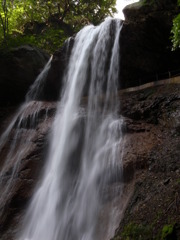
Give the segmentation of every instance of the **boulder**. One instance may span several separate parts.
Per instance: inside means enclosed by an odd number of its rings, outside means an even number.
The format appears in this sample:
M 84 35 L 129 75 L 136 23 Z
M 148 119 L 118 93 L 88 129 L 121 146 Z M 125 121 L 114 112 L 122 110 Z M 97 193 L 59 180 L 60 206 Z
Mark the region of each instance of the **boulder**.
M 133 4 L 130 4 L 126 6 L 123 10 L 123 12 L 125 16 L 125 20 L 132 21 L 137 21 L 141 18 L 144 18 L 151 13 L 155 12 L 168 11 L 178 11 L 177 6 L 177 1 L 175 0 L 154 0 L 148 1 L 150 0 L 144 1 L 140 0 L 140 1 Z

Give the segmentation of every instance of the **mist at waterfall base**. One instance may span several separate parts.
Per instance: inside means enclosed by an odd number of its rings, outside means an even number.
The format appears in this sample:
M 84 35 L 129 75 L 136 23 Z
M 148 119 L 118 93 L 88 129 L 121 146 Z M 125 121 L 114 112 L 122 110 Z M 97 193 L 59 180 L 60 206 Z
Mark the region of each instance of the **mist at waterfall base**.
M 20 233 L 17 237 L 18 240 L 91 240 L 108 239 L 113 236 L 115 228 L 114 223 L 118 221 L 117 210 L 113 200 L 121 196 L 123 185 L 116 186 L 116 177 L 121 178 L 122 174 L 122 160 L 123 144 L 122 127 L 123 121 L 119 114 L 119 104 L 117 92 L 118 88 L 119 66 L 119 41 L 121 25 L 121 21 L 116 19 L 108 19 L 98 27 L 88 26 L 83 29 L 76 35 L 68 66 L 64 75 L 64 83 L 59 102 L 49 141 L 50 145 L 48 154 L 46 160 L 46 165 L 41 179 L 36 188 L 24 219 Z M 10 125 L 1 138 L 0 147 L 11 131 L 14 125 L 16 125 L 16 129 L 13 145 L 17 144 L 20 149 L 20 144 L 18 145 L 17 141 L 21 135 L 23 118 L 26 114 L 28 106 L 31 108 L 32 101 L 43 88 L 44 81 L 51 65 L 51 59 L 41 74 L 36 80 L 27 95 L 26 100 L 17 113 Z M 41 105 L 41 102 L 34 104 L 35 108 L 33 116 L 30 120 L 32 125 L 38 119 L 37 112 Z M 101 222 L 101 216 L 104 210 L 104 206 L 108 206 L 108 214 L 106 214 L 106 220 Z M 20 151 L 21 155 L 16 160 L 16 165 L 21 161 L 23 153 L 29 145 L 25 145 L 25 149 Z M 19 171 L 15 166 L 11 179 Z M 0 171 L 2 176 L 8 164 L 4 163 L 3 170 Z M 11 155 L 7 157 L 6 162 L 11 161 L 14 149 Z M 7 189 L 2 196 L 6 197 Z

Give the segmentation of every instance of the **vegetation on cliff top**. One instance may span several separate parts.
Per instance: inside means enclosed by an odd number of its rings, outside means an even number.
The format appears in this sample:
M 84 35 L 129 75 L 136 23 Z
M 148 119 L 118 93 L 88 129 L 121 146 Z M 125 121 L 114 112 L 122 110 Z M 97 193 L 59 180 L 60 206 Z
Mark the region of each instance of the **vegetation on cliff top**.
M 39 1 L 31 0 L 0 0 L 0 42 L 1 46 L 16 46 L 27 43 L 34 44 L 51 52 L 58 48 L 64 41 L 68 37 L 79 30 L 81 28 L 88 23 L 98 24 L 103 21 L 104 17 L 111 16 L 116 12 L 115 4 L 116 6 L 116 0 L 94 0 L 93 2 L 88 0 L 37 0 Z

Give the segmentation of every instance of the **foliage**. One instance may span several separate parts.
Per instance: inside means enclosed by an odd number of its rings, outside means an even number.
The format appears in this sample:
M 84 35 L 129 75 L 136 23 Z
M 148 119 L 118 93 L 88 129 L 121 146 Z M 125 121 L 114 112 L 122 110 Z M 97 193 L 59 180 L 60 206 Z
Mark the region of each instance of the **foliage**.
M 125 240 L 148 240 L 152 239 L 152 230 L 150 226 L 138 225 L 139 224 L 129 223 L 127 226 L 126 225 L 122 234 L 122 239 Z
M 96 0 L 92 1 L 86 0 L 37 0 L 39 1 L 31 0 L 0 0 L 0 42 L 2 45 L 9 46 L 13 43 L 23 42 L 30 41 L 29 44 L 37 44 L 51 51 L 52 51 L 57 47 L 62 44 L 65 38 L 72 34 L 76 32 L 85 25 L 91 23 L 95 24 L 99 24 L 104 18 L 108 16 L 112 16 L 116 11 L 115 4 L 116 6 L 116 0 Z M 27 33 L 28 28 L 27 25 L 30 24 L 37 27 L 35 23 L 44 24 L 42 29 L 38 31 L 34 28 L 32 28 L 32 31 Z M 68 26 L 72 30 L 69 32 L 64 29 L 64 25 Z
M 173 240 L 177 239 L 176 232 L 176 224 L 173 223 L 169 224 L 163 226 L 163 228 L 157 231 L 156 230 L 159 217 L 157 215 L 157 219 L 150 225 L 147 225 L 137 224 L 133 222 L 132 222 L 125 226 L 122 232 L 117 234 L 112 240 L 150 240 L 154 239 L 155 240 Z
M 173 22 L 173 26 L 171 31 L 172 35 L 171 39 L 173 46 L 172 45 L 172 50 L 174 50 L 180 47 L 180 13 L 174 18 Z M 180 0 L 177 0 L 177 5 L 180 6 Z
M 168 240 L 175 239 L 173 237 L 174 229 L 174 225 L 165 225 L 162 230 L 161 240 L 167 240 L 170 239 Z
M 180 47 L 180 14 L 179 14 L 174 18 L 173 22 L 173 26 L 171 31 L 172 35 L 172 39 L 173 49 L 174 50 Z

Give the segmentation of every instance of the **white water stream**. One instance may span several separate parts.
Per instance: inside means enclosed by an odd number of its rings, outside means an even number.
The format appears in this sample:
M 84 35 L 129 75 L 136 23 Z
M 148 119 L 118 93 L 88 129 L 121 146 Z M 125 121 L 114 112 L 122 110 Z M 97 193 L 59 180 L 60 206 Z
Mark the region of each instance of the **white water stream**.
M 36 79 L 32 85 L 26 96 L 26 100 L 19 108 L 12 119 L 8 127 L 4 133 L 0 137 L 0 155 L 3 160 L 0 171 L 0 193 L 1 191 L 0 200 L 0 216 L 3 216 L 4 212 L 4 206 L 8 198 L 11 193 L 11 189 L 14 187 L 13 182 L 14 178 L 16 178 L 19 170 L 20 163 L 31 148 L 33 143 L 32 144 L 32 140 L 35 134 L 35 129 L 33 132 L 32 130 L 35 126 L 38 120 L 38 115 L 42 105 L 42 102 L 34 102 L 33 100 L 38 96 L 38 92 L 43 86 L 43 82 L 45 81 L 46 77 L 51 65 L 52 57 L 45 66 L 43 70 Z M 26 139 L 23 137 L 26 136 Z
M 77 34 L 72 51 L 68 67 L 67 72 L 64 78 L 64 85 L 61 98 L 53 126 L 51 138 L 49 140 L 51 144 L 44 173 L 41 181 L 37 187 L 27 213 L 24 220 L 24 226 L 21 235 L 18 239 L 27 240 L 99 240 L 98 223 L 105 196 L 106 189 L 116 176 L 117 173 L 120 174 L 122 165 L 120 156 L 122 135 L 121 127 L 123 122 L 118 113 L 119 105 L 117 99 L 117 84 L 119 73 L 119 41 L 121 25 L 120 20 L 108 19 L 98 27 L 91 26 L 87 26 Z M 112 235 L 113 213 L 110 217 L 105 231 Z M 87 106 L 82 107 L 82 98 L 84 94 L 88 94 L 87 100 Z M 114 212 L 113 206 L 110 206 L 109 211 Z M 117 194 L 121 195 L 121 191 Z

